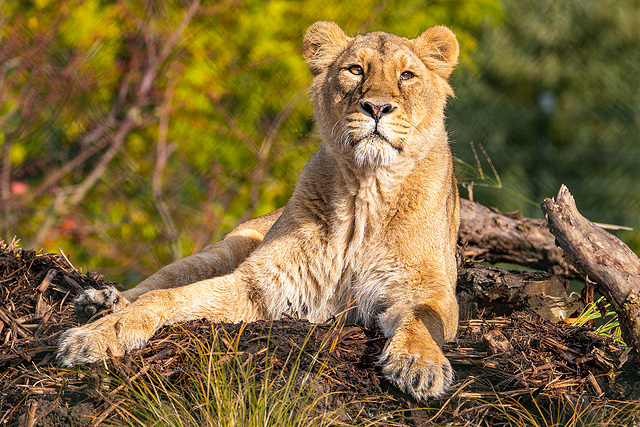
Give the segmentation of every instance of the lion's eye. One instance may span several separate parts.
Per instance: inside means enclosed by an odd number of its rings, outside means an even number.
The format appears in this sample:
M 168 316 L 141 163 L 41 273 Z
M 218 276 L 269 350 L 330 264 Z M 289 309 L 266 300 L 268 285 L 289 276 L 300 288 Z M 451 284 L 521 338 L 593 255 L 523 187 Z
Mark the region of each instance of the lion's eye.
M 413 73 L 409 71 L 404 71 L 400 76 L 400 80 L 409 80 L 415 77 L 414 73 Z
M 353 65 L 349 67 L 348 66 L 348 71 L 355 75 L 362 75 L 364 72 L 362 67 L 357 65 Z

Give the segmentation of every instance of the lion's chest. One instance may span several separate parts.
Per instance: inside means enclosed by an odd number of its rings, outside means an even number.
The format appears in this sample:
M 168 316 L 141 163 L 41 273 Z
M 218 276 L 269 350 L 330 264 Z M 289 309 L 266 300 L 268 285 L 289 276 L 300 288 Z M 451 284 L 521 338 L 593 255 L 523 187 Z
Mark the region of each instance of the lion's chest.
M 374 315 L 381 310 L 380 303 L 386 299 L 385 295 L 390 284 L 403 281 L 405 274 L 385 236 L 393 232 L 393 213 L 389 208 L 388 200 L 383 199 L 379 185 L 362 189 L 356 196 L 349 199 L 336 211 L 337 220 L 327 241 L 327 259 L 331 260 L 325 279 L 334 292 L 331 299 L 332 310 L 336 313 L 352 306 L 349 316 L 352 320 L 367 324 L 374 322 Z

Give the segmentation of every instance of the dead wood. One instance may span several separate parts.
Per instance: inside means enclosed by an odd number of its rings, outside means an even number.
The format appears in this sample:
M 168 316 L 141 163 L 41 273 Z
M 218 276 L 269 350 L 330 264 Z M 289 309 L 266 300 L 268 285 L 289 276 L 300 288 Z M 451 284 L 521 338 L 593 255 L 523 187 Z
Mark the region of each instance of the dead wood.
M 523 217 L 517 212 L 504 214 L 486 207 L 475 202 L 460 198 L 461 208 L 461 221 L 459 235 L 459 242 L 462 247 L 465 258 L 492 263 L 506 262 L 534 268 L 556 274 L 575 275 L 575 270 L 563 258 L 562 250 L 555 245 L 553 236 L 549 231 L 543 220 Z
M 567 259 L 589 280 L 594 282 L 601 293 L 606 296 L 618 314 L 623 338 L 627 344 L 638 351 L 640 347 L 640 260 L 632 250 L 616 237 L 592 223 L 581 215 L 577 209 L 574 198 L 563 184 L 555 199 L 545 199 L 541 206 L 551 231 L 555 237 L 558 245 L 562 248 Z
M 532 310 L 544 317 L 553 321 L 569 318 L 576 311 L 584 307 L 577 297 L 569 297 L 569 281 L 551 273 L 539 271 L 507 270 L 466 261 L 458 269 L 457 293 L 460 307 L 460 320 L 466 320 L 480 316 L 484 317 L 503 316 L 518 310 Z
M 497 329 L 492 329 L 484 334 L 482 337 L 484 343 L 488 348 L 491 354 L 496 355 L 504 354 L 505 355 L 511 355 L 514 353 L 514 349 L 509 340 L 505 336 L 504 334 Z

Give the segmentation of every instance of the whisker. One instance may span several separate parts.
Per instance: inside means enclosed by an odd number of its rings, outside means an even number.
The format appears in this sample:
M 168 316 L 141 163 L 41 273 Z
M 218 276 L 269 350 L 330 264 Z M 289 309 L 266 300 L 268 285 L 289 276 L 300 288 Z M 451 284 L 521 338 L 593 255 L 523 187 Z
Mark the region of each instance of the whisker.
M 342 118 L 336 122 L 332 128 L 331 135 L 333 137 L 335 137 L 335 131 L 340 122 L 344 119 Z

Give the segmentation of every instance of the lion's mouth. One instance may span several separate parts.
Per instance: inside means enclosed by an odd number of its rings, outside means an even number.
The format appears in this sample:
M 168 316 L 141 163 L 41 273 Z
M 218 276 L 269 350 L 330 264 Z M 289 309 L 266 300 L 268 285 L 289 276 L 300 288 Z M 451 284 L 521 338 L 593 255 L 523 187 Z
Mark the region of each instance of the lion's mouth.
M 356 164 L 363 167 L 386 167 L 396 162 L 398 156 L 403 150 L 403 146 L 398 144 L 384 133 L 377 130 L 371 130 L 368 132 L 363 132 L 359 134 L 350 133 L 344 141 L 344 142 L 352 148 Z
M 350 139 L 350 146 L 354 147 L 359 144 L 366 143 L 366 144 L 379 143 L 383 143 L 388 145 L 399 153 L 403 152 L 403 147 L 399 145 L 395 144 L 386 136 L 375 129 L 359 139 L 353 138 Z

